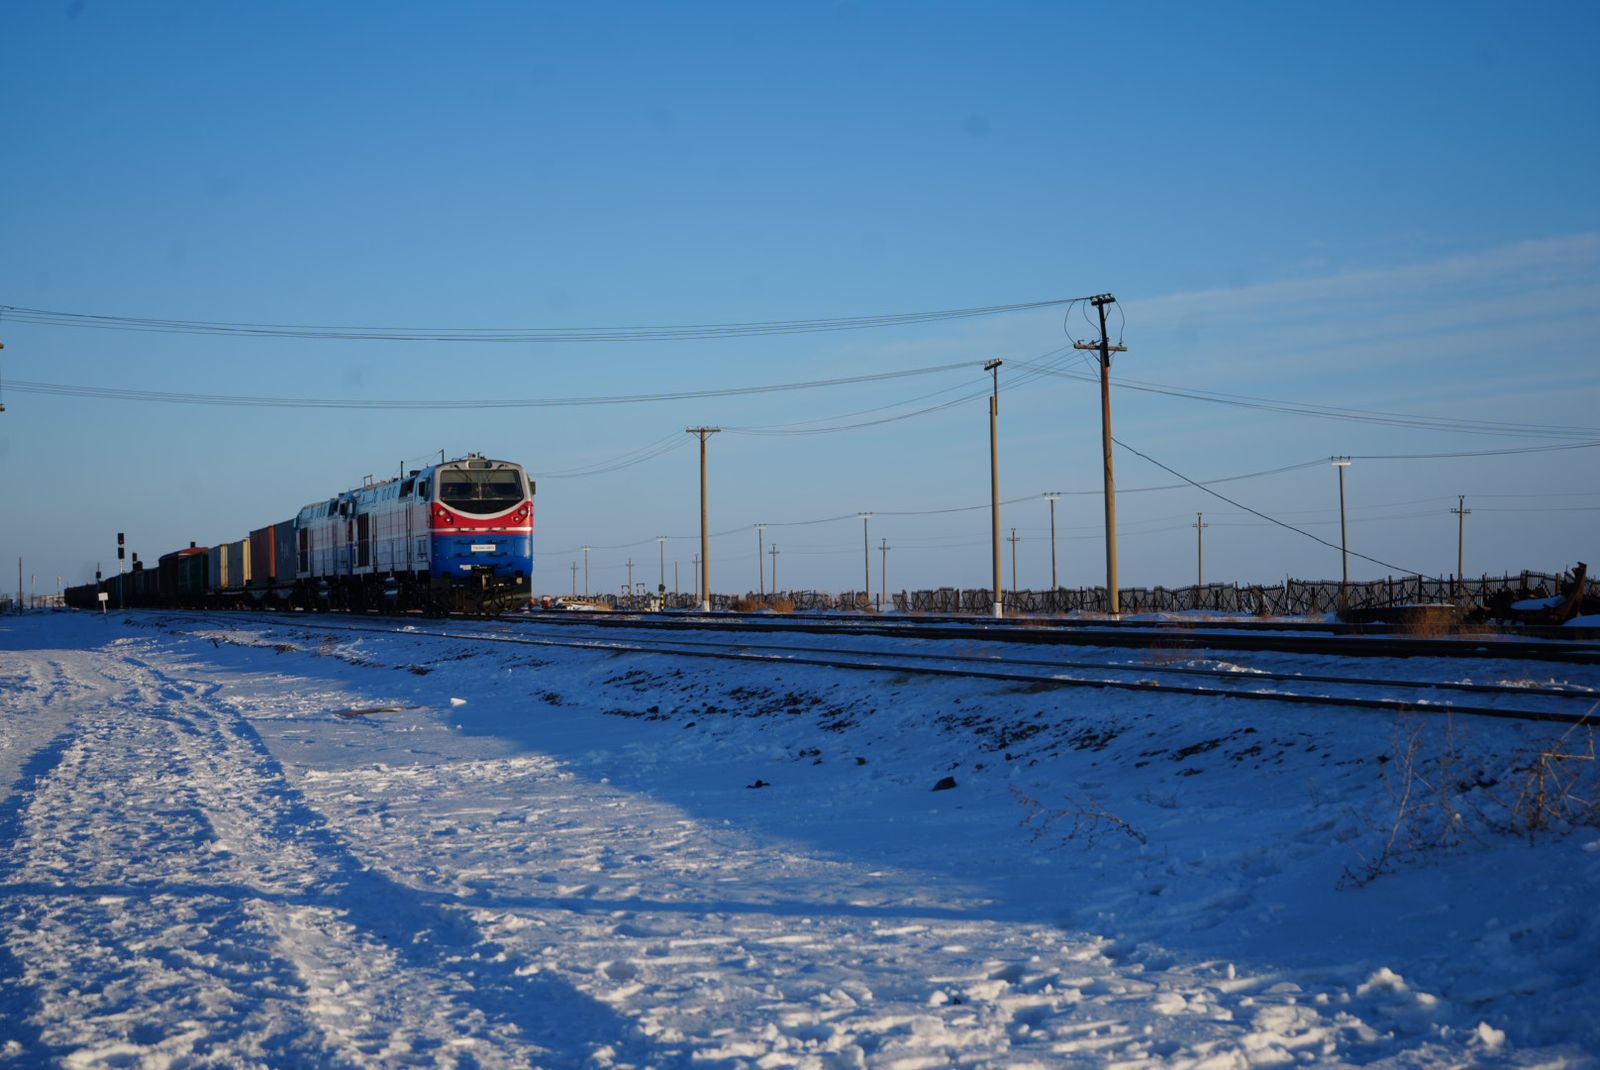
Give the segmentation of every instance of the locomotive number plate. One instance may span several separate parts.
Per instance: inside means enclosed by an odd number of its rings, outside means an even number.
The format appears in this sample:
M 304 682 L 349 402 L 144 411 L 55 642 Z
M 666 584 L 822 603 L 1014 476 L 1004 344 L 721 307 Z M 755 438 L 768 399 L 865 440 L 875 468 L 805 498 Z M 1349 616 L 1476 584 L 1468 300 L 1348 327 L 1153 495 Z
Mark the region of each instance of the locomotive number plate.
M 476 543 L 471 545 L 471 552 L 476 553 L 491 553 L 496 551 L 497 547 L 495 544 L 488 544 Z

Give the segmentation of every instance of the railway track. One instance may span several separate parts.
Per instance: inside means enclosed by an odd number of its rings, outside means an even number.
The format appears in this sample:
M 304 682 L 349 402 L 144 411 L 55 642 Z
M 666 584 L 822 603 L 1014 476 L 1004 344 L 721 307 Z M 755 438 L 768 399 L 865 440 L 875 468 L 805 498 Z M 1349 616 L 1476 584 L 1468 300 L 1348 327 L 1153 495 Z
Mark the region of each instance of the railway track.
M 357 618 L 336 621 L 320 616 L 275 617 L 258 614 L 197 614 L 199 618 L 234 625 L 241 621 L 305 632 L 398 635 L 524 646 L 595 650 L 915 676 L 977 679 L 1042 688 L 1111 690 L 1371 710 L 1399 714 L 1441 714 L 1564 723 L 1579 726 L 1600 724 L 1600 688 L 1582 683 L 1564 682 L 1504 684 L 1445 679 L 1422 679 L 1250 670 L 1238 666 L 1051 659 L 1003 646 L 982 651 L 881 649 L 781 641 L 781 637 L 744 634 L 691 638 L 682 634 L 610 636 L 603 625 L 592 634 L 537 635 L 508 623 L 418 623 L 387 618 Z
M 1348 657 L 1430 657 L 1553 661 L 1600 665 L 1600 641 L 1512 637 L 1500 634 L 1469 634 L 1443 639 L 1392 633 L 1347 632 L 1338 625 L 1286 625 L 1275 628 L 1240 628 L 1233 622 L 1171 627 L 1151 622 L 1070 622 L 1029 618 L 1012 621 L 965 618 L 874 619 L 757 614 L 697 615 L 540 612 L 502 616 L 496 620 L 530 626 L 671 630 L 675 632 L 736 632 L 747 635 L 796 633 L 989 642 L 1049 646 L 1084 646 L 1179 650 L 1268 651 Z

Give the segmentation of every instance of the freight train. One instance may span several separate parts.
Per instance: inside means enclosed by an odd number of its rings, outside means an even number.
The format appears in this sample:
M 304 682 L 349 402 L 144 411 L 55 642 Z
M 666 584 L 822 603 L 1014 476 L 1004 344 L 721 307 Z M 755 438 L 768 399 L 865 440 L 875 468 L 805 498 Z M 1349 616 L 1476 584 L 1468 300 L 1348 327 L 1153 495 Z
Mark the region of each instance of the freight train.
M 532 589 L 533 484 L 519 464 L 472 455 L 410 471 L 402 477 L 366 484 L 305 505 L 294 517 L 250 531 L 246 538 L 213 546 L 191 546 L 162 555 L 153 569 L 141 566 L 135 554 L 133 571 L 66 590 L 67 605 L 94 609 L 104 603 L 109 607 L 242 608 L 363 611 L 488 612 L 528 606 Z

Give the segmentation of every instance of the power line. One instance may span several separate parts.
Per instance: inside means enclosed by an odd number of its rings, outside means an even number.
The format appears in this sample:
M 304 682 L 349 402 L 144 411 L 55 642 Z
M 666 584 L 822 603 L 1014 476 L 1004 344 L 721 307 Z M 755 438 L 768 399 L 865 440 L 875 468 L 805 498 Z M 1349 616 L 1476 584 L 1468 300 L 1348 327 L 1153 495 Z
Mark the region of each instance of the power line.
M 1436 417 L 1269 399 L 1193 389 L 1145 381 L 1122 379 L 1113 385 L 1122 389 L 1285 414 L 1411 428 L 1451 431 L 1470 434 L 1512 436 L 1519 435 L 1560 438 L 1594 438 L 1600 435 L 1600 428 L 1565 425 L 1551 425 Z M 1069 368 L 1041 368 L 1036 369 L 1042 373 L 1085 382 L 1098 382 L 1098 376 L 1074 371 Z
M 739 396 L 818 389 L 920 376 L 975 367 L 977 362 L 967 361 L 902 370 L 817 380 L 690 391 L 624 395 L 606 395 L 516 399 L 484 399 L 462 400 L 434 399 L 392 400 L 364 399 L 290 398 L 243 395 L 200 394 L 12 380 L 13 391 L 45 395 L 210 406 L 289 408 L 414 410 L 427 409 L 500 409 L 618 405 Z
M 1330 542 L 1227 497 L 1207 487 L 1117 439 L 1112 439 L 1116 444 L 1202 491 L 1275 525 L 1297 533 L 1330 548 L 1339 550 L 1400 573 L 1412 575 L 1421 575 L 1419 571 L 1407 569 L 1357 552 L 1347 551 L 1345 547 Z
M 449 328 L 311 325 L 192 320 L 83 313 L 0 304 L 0 316 L 14 323 L 167 334 L 214 335 L 330 340 L 367 340 L 437 342 L 615 342 L 695 340 L 846 331 L 995 316 L 1071 304 L 1079 297 L 908 313 L 715 324 L 549 328 Z
M 1208 480 L 1198 484 L 1180 475 L 1183 483 L 1158 486 L 1122 489 L 1121 493 L 1177 489 L 1195 485 L 1206 486 L 1273 475 L 1326 464 L 1325 457 L 1315 460 L 1271 469 Z M 874 510 L 874 515 L 880 517 L 914 517 L 947 515 L 991 509 L 991 502 L 976 505 L 915 510 Z M 764 521 L 763 525 L 768 528 L 795 528 L 816 526 L 859 519 L 859 511 L 786 522 Z M 652 536 L 621 544 L 604 545 L 588 544 L 594 550 L 628 550 L 644 546 L 658 538 L 676 540 L 697 539 L 697 535 Z M 710 533 L 710 538 L 722 538 L 739 534 L 748 534 L 750 524 L 745 523 L 734 527 Z M 1040 494 L 1036 492 L 1000 501 L 1002 507 L 1040 500 Z M 540 550 L 545 554 L 559 556 L 577 552 L 581 546 L 555 550 Z M 1099 494 L 1096 490 L 1050 492 L 1064 494 Z M 1143 524 L 1157 522 L 1164 517 L 1137 522 Z

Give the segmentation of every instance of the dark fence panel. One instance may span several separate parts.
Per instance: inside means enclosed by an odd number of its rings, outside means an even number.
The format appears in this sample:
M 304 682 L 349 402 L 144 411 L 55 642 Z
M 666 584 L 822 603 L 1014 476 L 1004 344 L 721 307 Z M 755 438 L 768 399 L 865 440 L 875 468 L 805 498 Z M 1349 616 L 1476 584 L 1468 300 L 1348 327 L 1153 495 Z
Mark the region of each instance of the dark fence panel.
M 1277 585 L 1210 584 L 1175 588 L 1122 588 L 1119 593 L 1122 613 L 1201 611 L 1278 616 L 1331 614 L 1339 610 L 1341 585 L 1337 581 L 1288 579 Z M 1513 575 L 1462 579 L 1406 576 L 1349 584 L 1347 602 L 1354 609 L 1382 608 L 1415 604 L 1486 604 L 1498 597 L 1544 597 L 1556 594 L 1571 578 L 1548 573 L 1528 571 Z M 883 608 L 908 613 L 989 615 L 993 596 L 989 588 L 948 588 L 891 592 Z M 769 596 L 713 594 L 714 609 L 732 609 L 741 604 L 790 602 L 796 611 L 854 611 L 878 607 L 879 592 L 848 591 L 836 594 L 806 589 Z M 1004 592 L 1007 613 L 1056 614 L 1076 611 L 1104 612 L 1108 609 L 1104 587 Z M 607 593 L 592 600 L 614 608 L 647 608 L 650 599 L 642 596 L 632 601 Z M 690 591 L 666 595 L 667 608 L 695 609 L 700 603 Z M 1589 594 L 1600 596 L 1600 577 L 1586 581 Z

